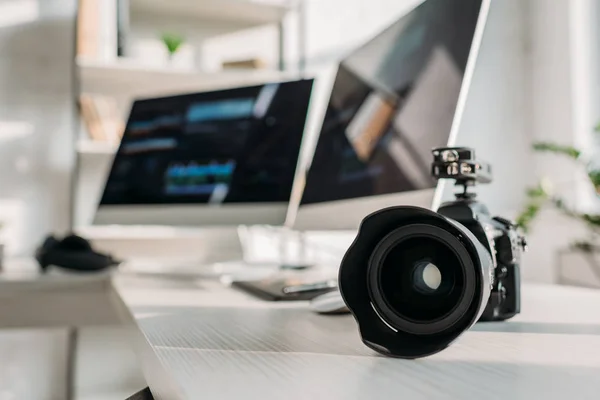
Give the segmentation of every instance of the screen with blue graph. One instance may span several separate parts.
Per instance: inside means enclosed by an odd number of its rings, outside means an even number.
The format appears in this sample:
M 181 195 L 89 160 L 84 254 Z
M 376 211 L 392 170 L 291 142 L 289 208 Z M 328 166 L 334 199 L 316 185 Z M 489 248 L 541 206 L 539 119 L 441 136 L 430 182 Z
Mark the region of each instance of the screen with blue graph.
M 133 105 L 122 141 L 113 163 L 101 201 L 102 205 L 186 204 L 254 203 L 259 202 L 289 202 L 313 83 L 311 79 L 209 92 L 136 101 Z

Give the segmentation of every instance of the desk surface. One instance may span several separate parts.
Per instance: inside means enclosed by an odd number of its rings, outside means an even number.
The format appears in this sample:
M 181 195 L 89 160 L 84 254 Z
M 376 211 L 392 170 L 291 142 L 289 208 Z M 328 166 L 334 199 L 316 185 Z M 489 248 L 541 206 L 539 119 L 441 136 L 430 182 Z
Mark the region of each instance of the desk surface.
M 379 356 L 362 344 L 352 316 L 322 316 L 309 312 L 305 303 L 283 304 L 261 302 L 243 293 L 223 287 L 216 282 L 132 277 L 115 277 L 113 281 L 122 309 L 131 315 L 138 329 L 137 344 L 147 381 L 157 399 L 343 399 L 392 398 L 415 399 L 600 399 L 600 291 L 563 287 L 528 285 L 523 286 L 523 313 L 509 322 L 478 324 L 448 349 L 432 357 L 415 361 L 392 359 Z

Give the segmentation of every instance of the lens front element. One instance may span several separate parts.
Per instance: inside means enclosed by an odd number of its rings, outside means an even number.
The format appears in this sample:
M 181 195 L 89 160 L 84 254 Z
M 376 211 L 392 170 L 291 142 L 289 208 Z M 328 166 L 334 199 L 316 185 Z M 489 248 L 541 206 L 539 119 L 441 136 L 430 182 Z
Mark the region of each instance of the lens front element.
M 426 260 L 421 260 L 415 266 L 413 277 L 413 283 L 417 289 L 423 293 L 431 293 L 436 291 L 440 287 L 442 278 L 440 269 L 437 266 Z
M 464 290 L 464 276 L 457 255 L 443 243 L 431 237 L 420 237 L 416 236 L 407 239 L 397 244 L 392 248 L 384 259 L 379 270 L 379 283 L 384 300 L 391 309 L 399 315 L 414 322 L 429 322 L 441 319 L 456 307 Z M 427 282 L 431 279 L 431 287 Z
M 448 329 L 464 316 L 473 300 L 475 284 L 475 268 L 467 251 L 458 239 L 447 231 L 433 225 L 413 224 L 396 229 L 386 236 L 376 247 L 369 262 L 368 287 L 375 307 L 380 315 L 388 324 L 396 329 L 417 334 L 436 334 Z

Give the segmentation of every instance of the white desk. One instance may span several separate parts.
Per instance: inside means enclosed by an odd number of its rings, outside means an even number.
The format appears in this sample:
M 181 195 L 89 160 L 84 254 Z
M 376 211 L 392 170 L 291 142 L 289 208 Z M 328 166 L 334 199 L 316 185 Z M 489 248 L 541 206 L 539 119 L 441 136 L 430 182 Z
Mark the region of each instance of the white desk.
M 144 277 L 132 275 L 40 276 L 33 274 L 3 274 L 0 278 L 0 326 L 81 326 L 120 322 L 131 325 L 135 344 L 148 383 L 156 399 L 357 399 L 380 398 L 425 399 L 600 399 L 600 291 L 563 287 L 523 285 L 523 313 L 509 322 L 477 325 L 450 348 L 432 357 L 415 361 L 392 359 L 377 355 L 360 342 L 356 326 L 351 316 L 320 316 L 307 311 L 305 303 L 267 303 L 214 282 L 172 277 Z
M 398 399 L 600 399 L 600 291 L 561 287 L 524 285 L 523 313 L 509 322 L 477 325 L 450 348 L 432 357 L 415 361 L 392 359 L 377 355 L 361 343 L 354 320 L 349 316 L 320 316 L 307 311 L 305 303 L 283 304 L 261 302 L 244 294 L 211 282 L 125 277 L 115 277 L 113 284 L 118 294 L 118 306 L 123 314 L 132 316 L 137 328 L 136 342 L 148 383 L 156 399 L 321 399 L 336 400 L 393 398 Z

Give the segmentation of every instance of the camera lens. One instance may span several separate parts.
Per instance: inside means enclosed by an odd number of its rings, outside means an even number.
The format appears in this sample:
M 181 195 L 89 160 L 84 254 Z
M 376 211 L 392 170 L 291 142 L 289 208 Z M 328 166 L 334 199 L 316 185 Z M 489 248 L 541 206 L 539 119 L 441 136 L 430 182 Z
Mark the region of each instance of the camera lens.
M 433 334 L 441 332 L 451 327 L 464 315 L 474 296 L 475 279 L 474 266 L 467 251 L 458 239 L 445 230 L 436 226 L 421 224 L 413 224 L 396 229 L 386 236 L 375 248 L 371 257 L 368 270 L 369 276 L 368 287 L 373 299 L 374 306 L 381 317 L 390 325 L 407 332 L 418 334 Z
M 383 354 L 403 358 L 419 358 L 439 352 L 448 346 L 477 320 L 484 310 L 490 295 L 493 264 L 490 253 L 469 229 L 457 222 L 427 209 L 406 206 L 385 208 L 368 216 L 363 220 L 356 239 L 348 250 L 340 266 L 339 279 L 340 292 L 346 304 L 359 324 L 362 340 L 369 347 Z
M 457 255 L 443 243 L 431 237 L 412 237 L 395 245 L 384 258 L 378 272 L 379 278 L 378 284 L 385 302 L 396 314 L 415 322 L 429 322 L 437 320 L 445 316 L 456 307 L 464 289 L 464 278 Z

